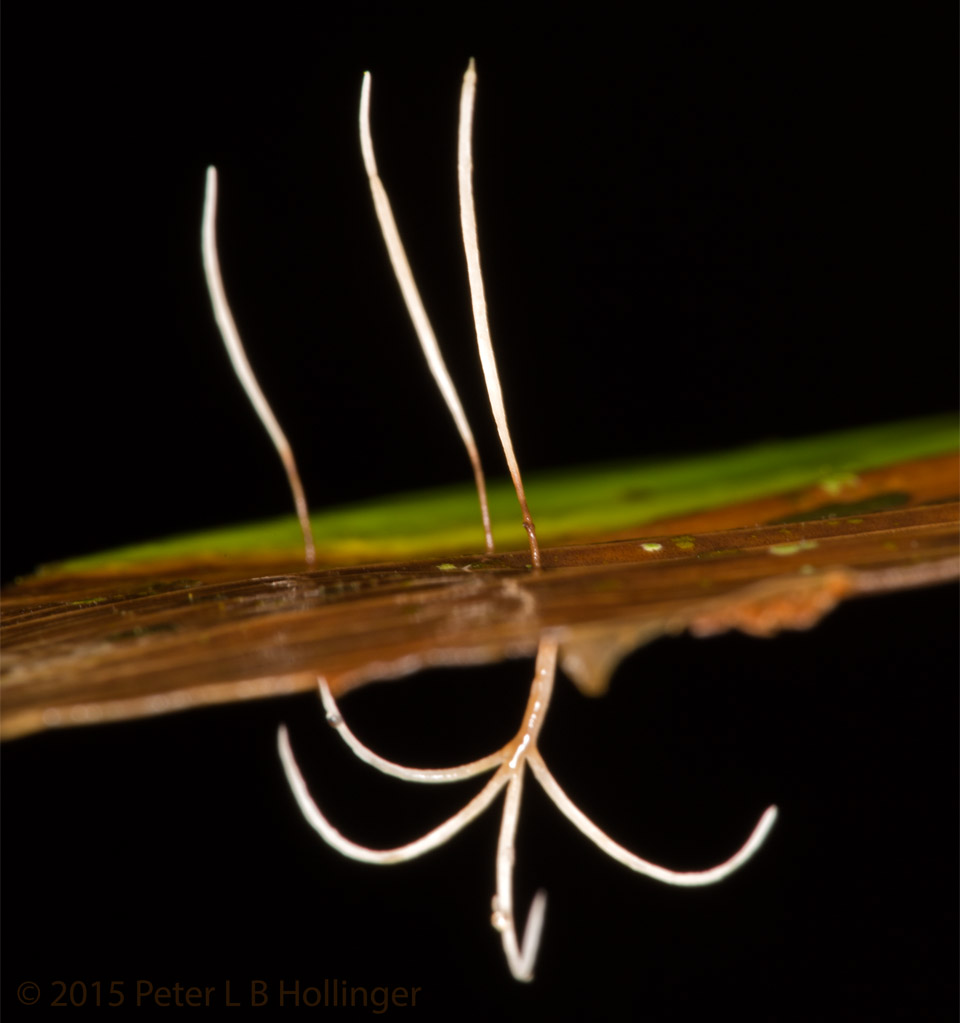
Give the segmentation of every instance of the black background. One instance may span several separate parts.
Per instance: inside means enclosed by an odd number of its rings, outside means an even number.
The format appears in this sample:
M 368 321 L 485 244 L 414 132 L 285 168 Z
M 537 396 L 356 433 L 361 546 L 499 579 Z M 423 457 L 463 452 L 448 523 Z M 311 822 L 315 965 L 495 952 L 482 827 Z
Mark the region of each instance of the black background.
M 361 74 L 371 69 L 377 157 L 428 309 L 490 466 L 500 465 L 477 366 L 456 210 L 455 137 L 460 76 L 471 54 L 479 68 L 475 153 L 478 220 L 492 327 L 519 457 L 527 469 L 648 454 L 680 453 L 948 410 L 956 404 L 954 21 L 833 11 L 626 19 L 601 6 L 573 21 L 544 13 L 433 13 L 419 6 L 357 5 L 337 15 L 277 7 L 252 15 L 158 7 L 7 24 L 7 103 L 3 579 L 47 560 L 176 531 L 283 512 L 288 499 L 281 471 L 226 362 L 207 305 L 197 243 L 205 166 L 221 170 L 219 237 L 227 288 L 253 363 L 295 447 L 314 506 L 466 478 L 464 458 L 418 353 L 376 229 L 355 132 Z M 492 810 L 448 846 L 409 866 L 376 869 L 347 862 L 323 846 L 295 812 L 273 749 L 276 724 L 285 720 L 320 803 L 349 836 L 384 847 L 413 839 L 468 797 L 382 779 L 338 748 L 311 696 L 17 741 L 4 747 L 4 1006 L 22 981 L 92 980 L 247 987 L 253 978 L 277 982 L 421 985 L 417 1016 L 541 1012 L 560 1018 L 701 1019 L 705 1011 L 735 1011 L 744 1019 L 804 1019 L 828 1005 L 847 1018 L 935 1018 L 955 1007 L 955 592 L 949 587 L 844 606 L 816 631 L 762 642 L 739 637 L 661 640 L 624 664 L 607 699 L 587 703 L 563 682 L 542 745 L 568 792 L 623 844 L 665 865 L 694 870 L 729 856 L 771 801 L 782 814 L 765 850 L 733 880 L 702 892 L 665 889 L 607 861 L 528 784 L 519 842 L 518 905 L 542 884 L 551 894 L 537 980 L 527 988 L 510 981 L 489 917 L 497 820 Z M 383 754 L 409 762 L 441 764 L 483 755 L 515 730 L 530 666 L 517 664 L 364 689 L 343 707 L 359 733 Z

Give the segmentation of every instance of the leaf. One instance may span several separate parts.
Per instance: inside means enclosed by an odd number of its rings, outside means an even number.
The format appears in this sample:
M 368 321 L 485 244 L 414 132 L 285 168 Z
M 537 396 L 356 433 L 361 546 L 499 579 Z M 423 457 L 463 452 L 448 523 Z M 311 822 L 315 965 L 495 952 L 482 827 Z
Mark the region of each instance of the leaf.
M 676 459 L 558 471 L 532 476 L 527 484 L 538 511 L 538 534 L 550 545 L 628 537 L 650 523 L 667 522 L 674 531 L 711 530 L 753 522 L 852 513 L 937 499 L 945 484 L 947 491 L 957 442 L 957 417 L 940 416 L 794 440 L 758 444 L 728 452 Z M 312 514 L 312 526 L 323 548 L 318 553 L 321 563 L 337 565 L 472 552 L 478 550 L 476 495 L 470 483 Z M 164 561 L 184 565 L 176 571 L 195 571 L 205 564 L 248 564 L 283 560 L 300 568 L 303 542 L 295 517 L 287 515 L 279 519 L 209 531 L 87 556 L 42 569 L 42 573 L 123 570 L 127 564 L 140 574 L 149 573 L 150 562 L 169 573 Z M 506 479 L 490 485 L 491 512 L 501 550 L 525 547 L 526 537 L 517 520 L 515 493 Z M 889 469 L 895 464 L 939 455 L 946 461 L 918 467 L 902 483 Z
M 586 693 L 603 693 L 618 662 L 638 645 L 668 631 L 709 635 L 732 628 L 763 636 L 811 625 L 845 597 L 942 581 L 956 576 L 958 475 L 952 418 L 939 418 L 623 470 L 598 470 L 541 481 L 542 538 L 583 530 L 585 495 L 602 501 L 601 536 L 627 532 L 630 517 L 646 528 L 632 539 L 545 548 L 543 574 L 528 572 L 528 553 L 439 556 L 427 561 L 351 566 L 304 572 L 284 546 L 274 556 L 260 553 L 263 532 L 296 537 L 296 523 L 183 538 L 67 563 L 21 583 L 3 598 L 3 736 L 10 737 L 49 727 L 135 717 L 223 701 L 311 689 L 322 674 L 338 695 L 368 681 L 402 676 L 429 666 L 475 664 L 532 654 L 544 630 L 561 640 L 561 665 Z M 461 493 L 433 499 L 415 496 L 315 518 L 321 551 L 329 531 L 368 534 L 355 552 L 422 550 L 424 533 L 397 531 L 397 522 L 443 519 Z M 552 507 L 561 525 L 549 528 Z M 241 551 L 256 536 L 253 555 Z
M 466 382 L 473 368 L 454 235 L 436 198 L 449 188 L 448 85 L 462 70 L 463 40 L 477 38 L 501 66 L 483 82 L 493 122 L 484 158 L 492 171 L 486 273 L 527 423 L 516 428 L 525 465 L 548 465 L 734 445 L 947 409 L 955 403 L 955 226 L 941 214 L 954 201 L 955 176 L 939 150 L 955 91 L 940 79 L 953 25 L 836 13 L 829 23 L 730 16 L 624 34 L 600 11 L 532 33 L 474 9 L 445 29 L 402 11 L 320 35 L 271 17 L 184 30 L 182 21 L 132 18 L 137 47 L 115 47 L 112 27 L 79 15 L 54 35 L 39 23 L 21 38 L 36 67 L 59 70 L 35 79 L 16 202 L 42 215 L 8 220 L 8 307 L 25 306 L 4 349 L 4 578 L 44 561 L 174 530 L 274 514 L 285 507 L 282 481 L 240 395 L 231 393 L 207 319 L 193 237 L 203 162 L 228 153 L 239 175 L 232 267 L 256 363 L 308 466 L 303 476 L 317 505 L 464 477 L 423 387 L 386 265 L 377 277 L 376 238 L 352 145 L 356 74 L 377 52 L 404 86 L 386 123 L 410 205 L 397 215 L 421 236 L 416 264 L 433 286 Z M 559 686 L 551 724 L 555 761 L 629 841 L 680 862 L 700 862 L 749 807 L 782 800 L 785 831 L 743 882 L 699 899 L 668 898 L 592 856 L 546 809 L 522 838 L 577 940 L 550 942 L 534 1001 L 560 1020 L 585 1005 L 591 1015 L 702 1016 L 745 998 L 812 1017 L 828 1002 L 854 1018 L 916 1013 L 917 997 L 954 1001 L 943 895 L 954 883 L 955 680 L 955 589 L 944 588 L 848 605 L 816 630 L 767 644 L 730 637 L 653 644 L 623 670 L 615 698 L 594 705 Z M 135 978 L 244 986 L 257 977 L 423 983 L 427 1014 L 449 1019 L 467 1004 L 509 1017 L 521 1012 L 488 930 L 466 925 L 489 894 L 486 836 L 389 876 L 323 858 L 293 810 L 272 751 L 277 722 L 296 724 L 348 826 L 385 841 L 438 818 L 438 803 L 397 801 L 316 734 L 323 721 L 314 695 L 42 736 L 3 745 L 8 977 L 117 974 Z M 435 759 L 488 749 L 529 669 L 510 665 L 362 690 L 349 699 L 350 719 L 386 753 Z

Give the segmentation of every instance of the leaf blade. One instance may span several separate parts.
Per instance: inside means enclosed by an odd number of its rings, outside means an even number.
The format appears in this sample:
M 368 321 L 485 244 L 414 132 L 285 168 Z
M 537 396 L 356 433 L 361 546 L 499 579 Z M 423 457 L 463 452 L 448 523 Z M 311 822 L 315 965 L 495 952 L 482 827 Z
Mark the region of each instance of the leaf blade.
M 531 474 L 528 487 L 543 543 L 553 544 L 608 538 L 651 524 L 673 521 L 692 514 L 806 489 L 822 489 L 825 497 L 836 498 L 855 489 L 858 476 L 890 465 L 951 454 L 957 450 L 957 416 L 948 414 L 785 441 L 756 444 L 726 452 L 683 458 Z M 466 484 L 407 494 L 314 513 L 311 518 L 321 564 L 358 563 L 478 551 L 483 545 L 476 526 L 476 498 L 472 486 Z M 241 557 L 256 553 L 302 561 L 302 538 L 295 517 L 287 517 L 168 538 L 73 559 L 44 568 L 44 572 L 78 572 L 189 557 Z M 518 549 L 526 544 L 510 482 L 503 479 L 490 484 L 490 502 L 499 549 Z

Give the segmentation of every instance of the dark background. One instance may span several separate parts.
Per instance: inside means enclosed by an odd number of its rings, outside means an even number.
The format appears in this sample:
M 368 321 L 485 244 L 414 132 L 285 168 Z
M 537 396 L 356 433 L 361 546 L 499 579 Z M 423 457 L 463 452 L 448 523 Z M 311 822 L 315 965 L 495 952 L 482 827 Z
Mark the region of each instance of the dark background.
M 253 363 L 295 447 L 314 506 L 467 478 L 466 462 L 422 362 L 382 248 L 360 160 L 355 117 L 362 70 L 374 72 L 373 129 L 379 164 L 427 307 L 492 471 L 501 461 L 485 416 L 458 226 L 454 150 L 460 77 L 471 54 L 479 64 L 474 156 L 480 238 L 492 324 L 518 454 L 525 468 L 708 449 L 948 410 L 956 405 L 955 20 L 834 11 L 626 19 L 601 6 L 572 21 L 549 14 L 456 13 L 360 4 L 336 16 L 279 8 L 218 16 L 158 7 L 107 16 L 84 9 L 48 22 L 7 19 L 6 190 L 3 580 L 47 560 L 172 532 L 283 512 L 289 499 L 281 471 L 227 364 L 206 302 L 198 244 L 204 168 L 221 170 L 219 234 L 226 285 Z M 467 799 L 460 791 L 402 787 L 355 763 L 324 728 L 312 696 L 21 740 L 4 747 L 4 1006 L 14 1006 L 19 982 L 118 980 L 244 987 L 253 979 L 423 986 L 417 1015 L 451 1019 L 471 1005 L 506 1017 L 689 1019 L 729 1010 L 746 1019 L 807 1019 L 827 1004 L 845 1018 L 936 1018 L 955 1007 L 956 591 L 948 587 L 845 606 L 813 633 L 760 640 L 660 641 L 628 660 L 607 699 L 588 703 L 562 682 L 542 746 L 562 785 L 617 840 L 659 863 L 694 870 L 728 857 L 771 801 L 783 813 L 767 846 L 735 879 L 701 892 L 665 889 L 606 860 L 528 784 L 519 842 L 518 906 L 541 884 L 551 895 L 536 983 L 511 982 L 488 920 L 497 819 L 492 809 L 450 845 L 409 866 L 377 868 L 348 863 L 322 845 L 294 810 L 274 752 L 276 723 L 285 720 L 320 803 L 349 836 L 384 847 L 413 839 Z M 385 756 L 435 765 L 483 755 L 516 729 L 530 666 L 519 664 L 367 688 L 344 705 L 358 732 Z

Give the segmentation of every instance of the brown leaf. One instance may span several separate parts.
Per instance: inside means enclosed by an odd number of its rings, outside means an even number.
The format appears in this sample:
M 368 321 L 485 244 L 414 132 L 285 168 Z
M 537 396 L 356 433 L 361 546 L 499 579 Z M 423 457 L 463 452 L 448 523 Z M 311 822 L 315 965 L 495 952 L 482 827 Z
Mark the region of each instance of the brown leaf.
M 325 675 L 338 695 L 372 680 L 400 677 L 431 666 L 485 663 L 532 654 L 544 630 L 561 638 L 564 668 L 585 693 L 602 693 L 622 656 L 655 636 L 687 629 L 700 637 L 735 628 L 759 637 L 812 626 L 842 598 L 929 584 L 958 576 L 956 500 L 847 517 L 743 527 L 691 535 L 664 532 L 642 539 L 554 548 L 544 552 L 544 572 L 530 572 L 527 553 L 295 572 L 285 563 L 252 578 L 235 578 L 241 567 L 207 572 L 207 580 L 123 577 L 37 578 L 15 587 L 4 597 L 2 615 L 4 653 L 2 735 L 9 738 L 49 728 L 138 717 L 204 705 L 312 689 L 318 674 Z

